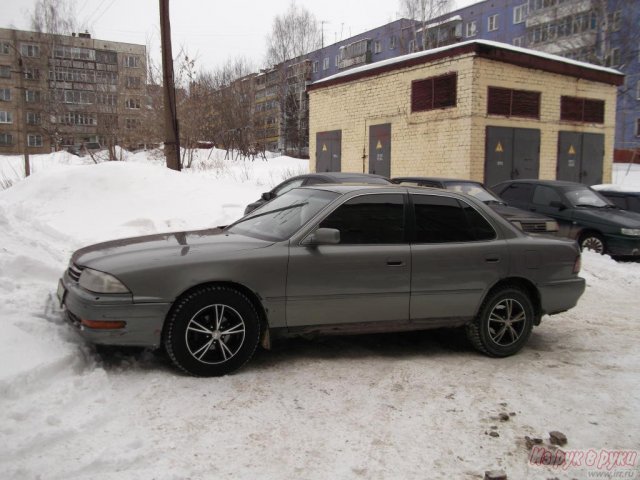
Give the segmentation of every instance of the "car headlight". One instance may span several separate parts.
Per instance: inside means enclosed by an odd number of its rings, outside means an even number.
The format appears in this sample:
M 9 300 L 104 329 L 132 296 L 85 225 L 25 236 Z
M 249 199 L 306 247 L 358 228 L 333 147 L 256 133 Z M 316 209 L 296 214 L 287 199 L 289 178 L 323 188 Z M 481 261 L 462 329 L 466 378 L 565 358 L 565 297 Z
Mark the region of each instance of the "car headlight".
M 621 228 L 621 232 L 623 235 L 632 236 L 640 236 L 640 229 L 628 228 Z
M 109 274 L 88 268 L 85 268 L 82 272 L 79 281 L 79 285 L 86 290 L 96 293 L 130 293 L 126 286 L 116 278 Z
M 559 231 L 559 226 L 557 222 L 558 221 L 553 220 L 551 221 L 546 221 L 545 223 L 545 227 L 546 231 L 556 232 Z

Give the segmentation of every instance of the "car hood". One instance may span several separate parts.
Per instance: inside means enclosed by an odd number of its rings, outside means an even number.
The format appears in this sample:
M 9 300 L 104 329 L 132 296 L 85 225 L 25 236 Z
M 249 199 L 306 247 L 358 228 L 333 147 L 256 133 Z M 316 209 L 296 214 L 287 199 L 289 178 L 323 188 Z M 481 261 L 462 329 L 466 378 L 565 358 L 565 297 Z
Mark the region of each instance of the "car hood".
M 75 252 L 72 257 L 72 262 L 82 267 L 88 267 L 98 270 L 115 274 L 132 269 L 163 263 L 189 262 L 193 259 L 187 257 L 199 257 L 203 256 L 213 261 L 216 256 L 227 257 L 232 253 L 262 248 L 275 243 L 241 235 L 227 233 L 221 228 L 203 230 L 158 234 L 115 240 L 87 246 Z
M 578 207 L 574 211 L 574 219 L 584 221 L 588 221 L 599 224 L 611 225 L 617 227 L 636 228 L 640 228 L 640 214 L 634 212 L 612 208 L 603 209 L 599 208 Z
M 549 217 L 533 212 L 528 211 L 518 208 L 502 204 L 489 204 L 488 206 L 505 218 L 511 221 L 525 220 L 543 222 L 548 221 L 552 221 L 553 219 Z

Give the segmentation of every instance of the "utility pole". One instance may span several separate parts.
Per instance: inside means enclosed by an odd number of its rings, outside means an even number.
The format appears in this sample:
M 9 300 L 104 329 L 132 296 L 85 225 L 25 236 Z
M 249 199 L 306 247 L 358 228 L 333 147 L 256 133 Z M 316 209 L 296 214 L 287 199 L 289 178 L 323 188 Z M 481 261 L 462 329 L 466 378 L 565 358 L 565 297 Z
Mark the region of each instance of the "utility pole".
M 161 37 L 162 55 L 163 80 L 164 102 L 164 115 L 165 137 L 164 148 L 167 167 L 171 169 L 181 171 L 180 155 L 179 132 L 176 105 L 176 101 L 171 40 L 169 9 L 169 0 L 159 0 L 160 8 Z

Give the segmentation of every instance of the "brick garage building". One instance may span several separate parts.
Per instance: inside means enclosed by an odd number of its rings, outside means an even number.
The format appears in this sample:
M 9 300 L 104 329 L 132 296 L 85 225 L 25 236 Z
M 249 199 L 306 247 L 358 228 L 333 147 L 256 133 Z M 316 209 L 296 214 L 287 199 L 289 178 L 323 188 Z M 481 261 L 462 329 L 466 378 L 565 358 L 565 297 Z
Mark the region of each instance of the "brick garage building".
M 491 184 L 511 178 L 563 179 L 592 184 L 610 181 L 614 143 L 616 87 L 624 82 L 624 76 L 617 71 L 489 41 L 478 40 L 404 56 L 351 70 L 314 83 L 309 89 L 311 169 L 317 171 L 362 171 L 390 176 L 416 175 L 467 178 Z

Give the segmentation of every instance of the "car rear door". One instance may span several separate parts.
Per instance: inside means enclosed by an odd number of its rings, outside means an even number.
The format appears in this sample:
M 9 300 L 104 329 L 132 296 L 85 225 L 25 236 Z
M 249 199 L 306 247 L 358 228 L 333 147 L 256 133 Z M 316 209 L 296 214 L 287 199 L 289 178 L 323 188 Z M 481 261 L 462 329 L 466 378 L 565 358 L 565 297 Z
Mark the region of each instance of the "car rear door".
M 407 321 L 409 314 L 410 270 L 410 248 L 406 238 L 405 225 L 405 194 L 400 193 L 386 194 L 362 194 L 350 199 L 335 209 L 319 224 L 319 228 L 334 228 L 340 230 L 341 238 L 340 244 L 330 245 L 308 246 L 291 244 L 286 291 L 287 298 L 286 305 L 287 325 L 291 328 L 306 326 L 385 321 Z
M 485 216 L 465 201 L 442 195 L 413 193 L 411 196 L 415 218 L 415 226 L 411 250 L 412 257 L 410 315 L 412 321 L 444 321 L 443 326 L 474 317 L 488 289 L 507 274 L 509 258 L 505 241 L 500 239 L 494 228 Z

